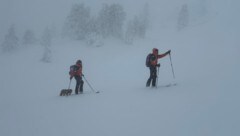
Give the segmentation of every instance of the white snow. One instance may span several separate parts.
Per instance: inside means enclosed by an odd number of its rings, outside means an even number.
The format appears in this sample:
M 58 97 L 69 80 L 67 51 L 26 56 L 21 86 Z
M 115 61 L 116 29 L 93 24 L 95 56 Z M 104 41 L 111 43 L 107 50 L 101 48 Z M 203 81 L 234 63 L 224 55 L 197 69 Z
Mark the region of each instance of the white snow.
M 102 47 L 90 47 L 79 41 L 71 41 L 60 39 L 54 39 L 51 47 L 52 63 L 44 63 L 40 61 L 43 54 L 43 47 L 37 46 L 23 49 L 7 54 L 0 54 L 0 136 L 7 136 L 130 136 L 240 136 L 240 108 L 239 104 L 240 88 L 239 80 L 240 74 L 240 62 L 239 17 L 238 1 L 232 0 L 225 5 L 222 1 L 216 3 L 218 13 L 208 21 L 201 24 L 190 26 L 179 32 L 170 23 L 164 27 L 154 23 L 146 38 L 135 41 L 133 45 L 127 45 L 122 42 L 113 39 L 106 41 Z M 162 54 L 171 48 L 173 65 L 177 79 L 173 79 L 170 62 L 168 56 L 160 60 L 161 65 L 158 84 L 163 85 L 176 82 L 178 86 L 153 88 L 146 88 L 145 85 L 149 75 L 149 70 L 145 66 L 145 58 L 151 51 L 153 47 L 157 47 Z M 84 94 L 65 97 L 59 97 L 60 90 L 68 88 L 69 80 L 68 72 L 70 65 L 74 64 L 77 59 L 81 59 L 83 63 L 83 73 L 94 89 L 99 90 L 99 94 L 93 93 L 85 81 L 84 88 Z M 74 79 L 70 88 L 76 87 Z

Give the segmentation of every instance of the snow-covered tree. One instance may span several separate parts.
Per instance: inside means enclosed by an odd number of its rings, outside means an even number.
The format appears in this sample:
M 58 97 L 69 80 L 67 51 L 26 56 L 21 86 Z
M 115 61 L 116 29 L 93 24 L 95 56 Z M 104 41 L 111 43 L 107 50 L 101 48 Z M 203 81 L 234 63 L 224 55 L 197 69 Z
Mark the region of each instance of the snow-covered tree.
M 41 60 L 42 62 L 49 63 L 51 62 L 52 56 L 51 51 L 49 47 L 44 47 L 44 51 L 43 56 Z
M 97 18 L 92 17 L 89 22 L 87 26 L 88 28 L 88 32 L 85 37 L 85 40 L 88 45 L 95 45 L 98 43 L 101 38 L 101 37 L 99 29 L 99 25 L 96 19 Z
M 135 40 L 134 39 L 141 37 L 142 34 L 145 29 L 143 28 L 141 23 L 139 19 L 139 17 L 135 16 L 134 19 L 133 19 L 128 22 L 126 31 L 125 36 L 125 42 L 129 44 L 133 44 L 131 43 Z
M 99 29 L 101 35 L 106 38 L 107 37 L 112 36 L 117 38 L 121 38 L 122 37 L 123 29 L 123 25 L 126 17 L 126 13 L 125 13 L 123 8 L 122 6 L 118 4 L 114 4 L 108 5 L 109 4 L 104 4 L 101 10 L 100 10 L 98 19 L 99 27 L 100 31 Z
M 36 43 L 36 38 L 34 32 L 31 30 L 26 30 L 23 36 L 23 44 L 26 45 L 31 45 Z
M 51 30 L 47 27 L 46 27 L 42 35 L 41 39 L 40 44 L 45 47 L 50 47 L 51 45 L 52 39 Z
M 135 28 L 134 23 L 134 21 L 130 20 L 127 25 L 127 28 L 125 34 L 125 38 L 124 39 L 127 44 L 132 44 L 134 39 L 136 36 Z
M 10 25 L 12 26 L 8 29 L 8 32 L 5 36 L 5 38 L 2 44 L 1 43 L 2 51 L 5 52 L 10 52 L 16 50 L 19 46 L 19 40 L 17 36 L 16 35 L 15 29 L 14 25 Z
M 145 36 L 149 23 L 149 18 L 148 20 L 149 15 L 149 11 L 148 4 L 145 4 L 143 11 L 140 15 L 136 16 L 131 20 L 129 20 L 125 34 L 125 42 L 129 44 L 131 44 L 135 38 L 145 38 Z
M 51 52 L 50 48 L 52 40 L 51 30 L 47 27 L 44 31 L 40 42 L 41 44 L 44 48 L 44 52 L 43 56 L 41 60 L 44 62 L 48 63 L 51 62 L 51 57 L 52 59 Z
M 186 27 L 188 26 L 189 22 L 189 13 L 188 6 L 189 5 L 186 4 L 182 5 L 182 7 L 179 13 L 177 25 L 177 29 L 180 30 L 181 30 Z
M 90 16 L 90 8 L 86 7 L 83 3 L 81 4 L 76 4 L 72 6 L 70 13 L 67 17 L 64 28 L 63 33 L 63 35 L 67 36 L 74 39 L 80 40 L 84 40 L 89 33 L 89 26 L 91 17 Z
M 149 27 L 149 6 L 147 2 L 144 6 L 142 13 L 140 13 L 139 18 L 142 31 L 141 35 L 140 35 L 143 39 L 145 36 L 146 31 Z

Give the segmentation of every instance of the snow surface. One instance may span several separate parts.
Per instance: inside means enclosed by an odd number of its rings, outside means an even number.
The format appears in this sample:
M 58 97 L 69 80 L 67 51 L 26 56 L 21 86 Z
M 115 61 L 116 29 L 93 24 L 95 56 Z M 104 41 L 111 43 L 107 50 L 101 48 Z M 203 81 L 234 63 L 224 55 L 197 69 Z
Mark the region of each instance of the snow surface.
M 53 58 L 51 63 L 44 63 L 40 61 L 43 53 L 43 48 L 38 46 L 20 50 L 12 54 L 0 54 L 0 136 L 7 136 L 129 136 L 239 136 L 240 120 L 240 98 L 239 71 L 240 67 L 239 12 L 238 6 L 239 2 L 233 0 L 225 4 L 221 0 L 217 5 L 218 13 L 206 22 L 188 27 L 184 30 L 179 32 L 168 25 L 164 27 L 153 23 L 152 29 L 144 40 L 135 41 L 133 45 L 127 45 L 117 40 L 108 40 L 102 47 L 88 47 L 84 42 L 55 39 L 51 48 Z M 154 46 L 163 53 L 169 49 L 172 49 L 172 58 L 176 79 L 173 80 L 169 56 L 160 60 L 161 66 L 159 76 L 159 85 L 165 85 L 169 83 L 177 83 L 177 86 L 170 87 L 148 88 L 144 87 L 150 71 L 145 67 L 145 58 Z M 67 88 L 69 81 L 68 71 L 70 65 L 74 64 L 77 59 L 83 59 L 83 71 L 87 79 L 95 89 L 100 91 L 100 94 L 93 93 L 85 82 L 84 88 L 84 94 L 65 97 L 58 96 L 61 89 Z M 72 90 L 75 85 L 75 81 L 71 85 Z

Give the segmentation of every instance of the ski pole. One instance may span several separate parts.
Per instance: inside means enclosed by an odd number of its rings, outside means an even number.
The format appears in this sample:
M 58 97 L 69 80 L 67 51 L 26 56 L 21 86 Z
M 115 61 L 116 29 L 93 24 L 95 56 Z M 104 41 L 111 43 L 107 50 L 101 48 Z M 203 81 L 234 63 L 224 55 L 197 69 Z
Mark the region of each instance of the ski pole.
M 71 82 L 71 78 L 69 84 L 68 89 L 70 89 Z
M 174 69 L 173 68 L 171 56 L 171 52 L 169 55 L 169 56 L 171 64 L 172 71 L 173 75 L 174 80 L 175 78 Z
M 157 69 L 157 77 L 156 88 L 158 87 L 158 82 L 159 70 L 159 66 Z
M 84 78 L 88 85 L 91 89 L 93 92 L 98 93 L 99 93 L 99 91 L 95 91 L 91 85 L 90 84 L 85 77 L 86 76 L 81 76 Z

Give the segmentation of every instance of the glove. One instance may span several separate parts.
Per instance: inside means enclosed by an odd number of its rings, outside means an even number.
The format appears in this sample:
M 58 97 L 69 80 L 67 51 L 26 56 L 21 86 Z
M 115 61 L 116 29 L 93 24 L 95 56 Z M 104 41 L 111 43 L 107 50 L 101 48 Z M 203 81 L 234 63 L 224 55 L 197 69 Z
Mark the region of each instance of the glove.
M 171 52 L 171 50 L 169 50 L 165 53 L 168 54 L 172 53 Z
M 156 67 L 160 67 L 160 63 L 156 65 Z

